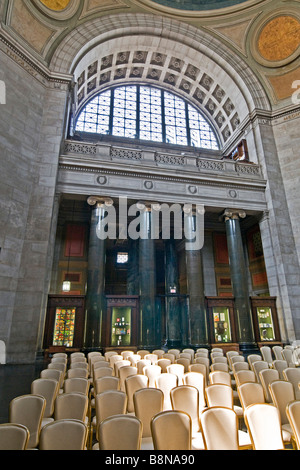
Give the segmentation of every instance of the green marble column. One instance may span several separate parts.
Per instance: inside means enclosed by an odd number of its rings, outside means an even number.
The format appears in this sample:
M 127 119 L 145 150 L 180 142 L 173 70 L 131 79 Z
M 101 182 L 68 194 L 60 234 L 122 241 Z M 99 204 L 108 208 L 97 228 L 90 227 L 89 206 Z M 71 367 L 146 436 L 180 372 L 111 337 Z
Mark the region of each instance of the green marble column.
M 203 225 L 199 222 L 200 220 L 197 212 L 193 210 L 190 210 L 184 213 L 186 244 L 185 242 L 186 265 L 187 287 L 187 293 L 189 297 L 190 336 L 190 346 L 195 347 L 207 346 L 208 340 L 207 322 L 203 274 L 202 253 L 201 248 L 198 243 L 193 244 L 189 241 L 193 239 L 194 234 L 199 241 L 204 235 L 198 232 L 204 229 Z
M 145 205 L 140 214 L 140 233 L 141 235 L 139 241 L 139 284 L 140 306 L 140 335 L 139 339 L 140 347 L 148 349 L 156 349 L 157 323 L 158 319 L 156 313 L 156 265 L 155 240 L 151 237 L 152 211 L 151 207 Z
M 178 268 L 177 261 L 177 253 L 174 239 L 165 240 L 165 292 L 166 296 L 165 300 L 166 316 L 166 335 L 167 345 L 168 349 L 180 347 L 182 343 L 182 337 L 181 312 L 179 299 L 177 295 L 179 294 Z M 175 288 L 176 294 L 172 295 L 171 290 Z
M 235 300 L 235 307 L 237 326 L 238 342 L 246 348 L 253 346 L 255 342 L 254 335 L 248 285 L 248 279 L 243 246 L 240 224 L 240 219 L 245 217 L 246 213 L 242 211 L 226 209 L 223 215 L 225 221 L 227 240 L 230 268 L 233 293 Z
M 127 280 L 127 295 L 139 295 L 139 244 L 138 240 L 128 239 L 128 257 Z
M 88 203 L 94 206 L 92 210 L 90 228 L 89 248 L 88 257 L 87 285 L 86 298 L 86 309 L 85 348 L 95 350 L 101 346 L 101 334 L 102 320 L 105 309 L 105 273 L 106 251 L 106 239 L 100 239 L 97 234 L 106 213 L 105 203 L 99 198 L 92 197 L 88 199 Z

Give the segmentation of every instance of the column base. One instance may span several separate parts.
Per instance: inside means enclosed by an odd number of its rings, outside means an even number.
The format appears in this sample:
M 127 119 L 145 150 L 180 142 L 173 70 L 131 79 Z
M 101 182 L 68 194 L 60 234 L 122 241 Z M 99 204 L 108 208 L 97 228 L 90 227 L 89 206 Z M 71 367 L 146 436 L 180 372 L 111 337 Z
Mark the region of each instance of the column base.
M 258 343 L 252 342 L 254 343 L 238 343 L 240 348 L 240 351 L 246 356 L 250 355 L 251 354 L 259 354 L 260 352 L 260 350 L 257 344 Z

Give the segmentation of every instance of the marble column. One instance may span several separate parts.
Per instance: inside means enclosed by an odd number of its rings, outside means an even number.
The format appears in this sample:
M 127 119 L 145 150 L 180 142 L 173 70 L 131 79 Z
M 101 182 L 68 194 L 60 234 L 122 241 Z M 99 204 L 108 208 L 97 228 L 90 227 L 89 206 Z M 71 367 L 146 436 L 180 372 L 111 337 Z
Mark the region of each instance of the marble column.
M 172 238 L 165 241 L 165 292 L 166 296 L 165 298 L 166 320 L 166 332 L 167 348 L 176 348 L 181 346 L 183 329 L 181 323 L 181 313 L 180 304 L 178 296 L 179 292 L 178 267 L 177 262 L 177 253 L 174 239 Z M 173 289 L 176 291 L 172 294 Z
M 128 239 L 128 257 L 127 280 L 127 295 L 139 295 L 139 244 L 138 240 Z
M 140 228 L 139 251 L 139 284 L 140 306 L 140 327 L 139 346 L 148 349 L 155 349 L 157 345 L 156 342 L 158 322 L 156 304 L 156 264 L 155 241 L 151 235 L 152 223 L 152 209 L 150 205 L 138 204 L 138 208 L 140 211 Z
M 235 298 L 235 309 L 237 324 L 237 329 L 238 341 L 245 349 L 253 347 L 255 343 L 252 319 L 249 293 L 247 272 L 240 225 L 240 219 L 245 218 L 246 214 L 243 210 L 234 210 L 226 209 L 223 215 L 225 221 L 229 259 L 232 285 L 234 298 Z
M 93 207 L 91 216 L 88 261 L 86 301 L 86 317 L 85 340 L 85 348 L 95 350 L 101 346 L 102 320 L 105 309 L 105 273 L 106 251 L 106 239 L 98 236 L 102 228 L 103 219 L 105 218 L 107 208 L 105 204 L 106 200 L 102 198 L 94 197 L 90 197 L 87 202 Z
M 197 243 L 190 243 L 193 238 L 200 240 L 204 235 L 199 231 L 204 230 L 199 218 L 204 216 L 197 213 L 197 210 L 190 209 L 186 211 L 184 210 L 185 236 L 186 240 L 185 245 L 186 265 L 187 287 L 187 293 L 189 297 L 190 336 L 190 346 L 197 347 L 207 346 L 208 342 L 208 335 L 206 309 L 205 298 L 203 273 L 202 254 L 201 246 Z

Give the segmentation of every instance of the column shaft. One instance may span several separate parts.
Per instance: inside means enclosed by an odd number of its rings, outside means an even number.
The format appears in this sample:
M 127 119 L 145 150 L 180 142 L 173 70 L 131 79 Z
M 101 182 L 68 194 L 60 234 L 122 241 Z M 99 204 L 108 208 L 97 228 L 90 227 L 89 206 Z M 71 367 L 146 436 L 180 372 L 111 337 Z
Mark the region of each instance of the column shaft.
M 105 295 L 104 291 L 105 285 L 105 271 L 106 249 L 106 241 L 98 238 L 96 230 L 98 224 L 101 224 L 105 211 L 104 207 L 97 204 L 97 207 L 92 209 L 90 229 L 89 249 L 88 258 L 87 286 L 86 299 L 86 320 L 85 343 L 85 348 L 98 348 L 101 344 L 101 328 L 103 312 L 105 307 Z
M 165 290 L 166 296 L 165 300 L 166 316 L 166 331 L 167 347 L 169 348 L 180 347 L 182 343 L 182 337 L 183 329 L 181 323 L 181 312 L 179 299 L 176 295 L 172 296 L 171 289 L 175 287 L 176 294 L 179 294 L 178 268 L 177 263 L 177 254 L 174 239 L 165 240 Z
M 231 277 L 234 299 L 235 297 L 235 307 L 237 322 L 238 343 L 250 344 L 254 344 L 254 334 L 252 320 L 249 294 L 247 273 L 242 240 L 239 217 L 243 217 L 246 215 L 242 212 L 238 213 L 227 211 L 224 212 L 225 220 L 227 240 Z
M 189 242 L 186 242 L 186 264 L 187 286 L 187 290 L 189 297 L 190 334 L 190 346 L 199 347 L 208 344 L 207 322 L 206 311 L 203 273 L 202 258 L 202 253 L 200 248 L 195 243 L 195 248 L 193 248 L 193 244 Z M 196 232 L 201 230 L 201 224 L 198 223 L 196 214 L 191 212 L 186 214 L 185 215 L 185 226 L 186 238 L 191 241 L 193 232 L 200 239 L 202 234 Z

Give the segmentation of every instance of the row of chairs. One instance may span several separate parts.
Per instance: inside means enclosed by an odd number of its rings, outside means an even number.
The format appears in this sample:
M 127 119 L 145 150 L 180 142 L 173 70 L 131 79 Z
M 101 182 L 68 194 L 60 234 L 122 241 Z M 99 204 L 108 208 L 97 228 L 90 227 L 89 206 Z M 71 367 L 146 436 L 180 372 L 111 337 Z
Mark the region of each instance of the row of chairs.
M 79 394 L 89 394 L 88 405 L 83 414 L 75 420 L 83 424 L 86 431 L 83 441 L 84 449 L 87 444 L 88 429 L 95 431 L 97 443 L 93 448 L 103 448 L 104 442 L 102 424 L 112 416 L 103 415 L 103 410 L 110 411 L 109 403 L 113 403 L 112 393 L 117 393 L 118 398 L 122 397 L 123 404 L 119 414 L 120 407 L 114 410 L 113 415 L 121 414 L 124 420 L 124 416 L 139 419 L 142 424 L 142 435 L 141 446 L 149 445 L 149 439 L 151 446 L 156 445 L 151 424 L 157 414 L 167 412 L 184 411 L 191 418 L 192 428 L 192 438 L 191 442 L 192 448 L 208 448 L 204 438 L 205 434 L 202 428 L 200 416 L 209 409 L 216 408 L 223 408 L 230 409 L 238 417 L 237 409 L 233 405 L 233 391 L 231 386 L 236 380 L 234 373 L 234 360 L 231 364 L 226 357 L 230 372 L 213 370 L 213 365 L 222 363 L 214 362 L 214 355 L 210 357 L 211 369 L 207 376 L 206 369 L 199 374 L 200 370 L 196 372 L 191 370 L 186 372 L 183 365 L 175 362 L 171 363 L 167 367 L 173 366 L 173 371 L 167 370 L 151 377 L 153 381 L 149 387 L 150 377 L 144 373 L 149 367 L 153 371 L 159 359 L 152 357 L 153 363 L 144 366 L 142 374 L 137 373 L 137 366 L 127 376 L 122 374 L 132 367 L 125 363 L 132 354 L 128 356 L 124 354 L 117 358 L 118 354 L 115 352 L 105 356 L 98 354 L 90 354 L 87 358 L 82 354 L 71 356 L 68 370 L 61 366 L 66 366 L 66 361 L 62 360 L 63 356 L 54 356 L 47 369 L 41 372 L 41 378 L 32 383 L 32 396 L 38 396 L 37 392 L 42 390 L 34 387 L 43 383 L 41 379 L 60 368 L 63 380 L 57 380 L 57 389 L 54 409 L 52 403 L 52 415 L 44 410 L 40 430 L 40 436 L 37 444 L 31 435 L 31 443 L 27 442 L 27 448 L 35 447 L 44 448 L 45 444 L 44 434 L 60 424 L 66 428 L 71 418 L 70 425 L 74 425 L 74 415 L 58 414 L 59 404 L 63 402 L 60 396 L 77 395 L 79 383 L 86 384 L 85 393 L 81 388 Z M 149 407 L 149 402 L 145 400 L 148 405 L 144 408 L 148 413 L 148 419 L 141 419 L 144 415 L 140 412 L 143 408 L 138 403 L 138 390 L 147 390 L 148 394 L 154 390 L 159 390 L 159 394 L 162 399 L 162 409 Z M 224 392 L 224 386 L 218 400 L 213 401 L 213 385 L 225 385 L 230 390 L 230 394 Z M 238 443 L 239 448 L 251 447 L 250 433 L 243 436 L 242 431 L 238 428 L 238 434 L 248 439 Z M 226 384 L 213 383 L 221 380 L 214 372 L 226 372 Z M 81 373 L 85 370 L 85 377 L 73 377 L 74 371 Z M 95 415 L 91 420 L 91 403 L 94 399 Z M 99 406 L 100 398 L 108 400 L 106 406 Z M 95 372 L 102 369 L 102 377 L 95 377 Z M 102 415 L 98 413 L 100 417 L 97 422 L 97 413 L 98 409 L 102 409 Z M 196 367 L 197 363 L 191 361 L 189 368 Z M 181 369 L 180 373 L 174 374 L 174 368 Z M 227 395 L 231 397 L 228 402 L 223 398 Z M 220 351 L 213 351 L 219 353 L 216 357 L 223 357 Z M 165 403 L 165 396 L 169 396 L 168 403 Z M 60 435 L 56 430 L 52 436 Z M 175 398 L 175 389 L 177 394 L 177 402 Z M 101 363 L 103 365 L 98 367 L 96 365 Z M 179 403 L 179 396 L 183 397 Z M 53 438 L 50 445 L 54 445 Z M 218 445 L 222 446 L 219 439 Z M 43 395 L 47 394 L 44 389 Z M 65 448 L 67 443 L 63 442 Z M 140 358 L 139 362 L 145 359 Z M 90 448 L 91 438 L 88 447 Z M 219 396 L 215 391 L 215 396 Z M 68 434 L 64 432 L 64 437 Z M 54 380 L 50 378 L 45 380 Z M 60 407 L 66 409 L 69 407 Z M 244 409 L 243 418 L 245 413 Z

